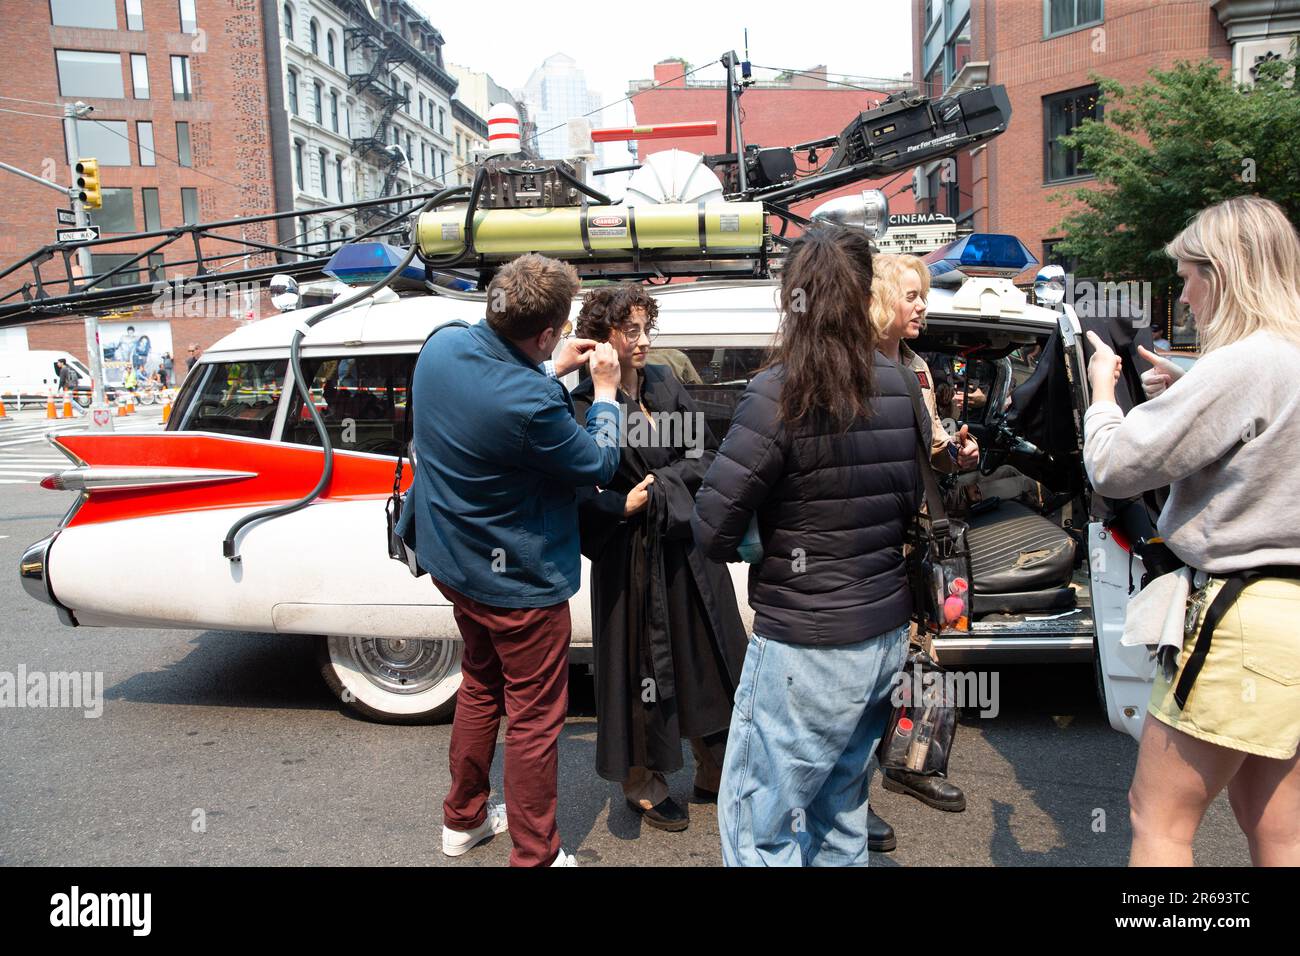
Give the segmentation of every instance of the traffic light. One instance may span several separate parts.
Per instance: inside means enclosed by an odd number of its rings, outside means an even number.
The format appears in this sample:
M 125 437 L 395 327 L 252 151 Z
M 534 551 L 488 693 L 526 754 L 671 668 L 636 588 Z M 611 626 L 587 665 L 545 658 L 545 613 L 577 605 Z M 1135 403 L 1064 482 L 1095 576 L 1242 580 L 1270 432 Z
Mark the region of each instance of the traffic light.
M 92 158 L 79 159 L 75 167 L 77 175 L 76 188 L 81 191 L 80 199 L 88 209 L 99 209 L 103 206 L 98 164 L 97 160 Z

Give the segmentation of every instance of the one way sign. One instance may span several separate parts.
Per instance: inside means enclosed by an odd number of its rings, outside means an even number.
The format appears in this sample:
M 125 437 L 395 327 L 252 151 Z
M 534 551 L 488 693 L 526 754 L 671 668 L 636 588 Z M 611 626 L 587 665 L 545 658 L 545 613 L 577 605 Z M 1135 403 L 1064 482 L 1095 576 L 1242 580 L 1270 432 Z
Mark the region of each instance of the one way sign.
M 60 243 L 92 240 L 100 238 L 100 228 L 96 226 L 88 226 L 83 228 L 61 229 L 56 229 L 56 241 Z

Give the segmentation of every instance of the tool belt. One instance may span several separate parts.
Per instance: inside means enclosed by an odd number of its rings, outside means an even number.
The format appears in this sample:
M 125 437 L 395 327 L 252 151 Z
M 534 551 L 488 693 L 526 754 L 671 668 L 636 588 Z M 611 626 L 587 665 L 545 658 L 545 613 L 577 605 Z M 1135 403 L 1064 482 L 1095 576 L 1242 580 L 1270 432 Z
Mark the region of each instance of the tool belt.
M 1300 566 L 1271 565 L 1219 575 L 1211 575 L 1211 580 L 1218 579 L 1224 583 L 1209 605 L 1202 621 L 1192 650 L 1179 676 L 1174 692 L 1175 701 L 1180 709 L 1185 708 L 1188 697 L 1209 653 L 1214 632 L 1227 612 L 1250 583 L 1256 579 L 1277 578 L 1300 580 Z M 1204 602 L 1204 588 L 1199 595 L 1189 599 L 1187 622 L 1188 636 L 1195 625 L 1195 620 Z

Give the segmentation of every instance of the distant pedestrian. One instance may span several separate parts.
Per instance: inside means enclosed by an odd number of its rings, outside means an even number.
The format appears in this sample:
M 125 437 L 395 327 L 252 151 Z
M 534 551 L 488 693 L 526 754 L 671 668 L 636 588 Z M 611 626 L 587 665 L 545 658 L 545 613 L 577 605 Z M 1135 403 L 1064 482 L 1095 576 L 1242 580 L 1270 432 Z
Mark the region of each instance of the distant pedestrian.
M 187 373 L 193 368 L 197 361 L 200 354 L 196 343 L 191 343 L 188 347 L 188 356 L 186 360 L 186 369 Z

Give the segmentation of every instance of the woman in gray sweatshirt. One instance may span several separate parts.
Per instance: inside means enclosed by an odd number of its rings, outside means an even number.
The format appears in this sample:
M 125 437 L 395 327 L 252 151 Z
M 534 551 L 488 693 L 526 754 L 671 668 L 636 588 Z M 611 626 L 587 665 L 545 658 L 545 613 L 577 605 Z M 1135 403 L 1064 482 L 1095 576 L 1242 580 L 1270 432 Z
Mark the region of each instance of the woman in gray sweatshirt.
M 1279 206 L 1260 197 L 1236 197 L 1203 210 L 1166 248 L 1184 282 L 1181 300 L 1194 314 L 1203 356 L 1186 374 L 1146 352 L 1155 367 L 1144 379 L 1153 397 L 1125 415 L 1113 399 L 1120 359 L 1090 332 L 1095 351 L 1088 368 L 1093 400 L 1085 419 L 1084 462 L 1096 491 L 1120 499 L 1168 484 L 1171 492 L 1157 523 L 1167 545 L 1186 564 L 1211 576 L 1171 681 L 1157 672 L 1129 797 L 1133 836 L 1130 865 L 1192 865 L 1192 841 L 1206 809 L 1225 786 L 1256 865 L 1300 865 L 1300 579 L 1300 522 L 1292 511 L 1300 465 L 1300 239 Z M 1269 567 L 1248 583 L 1214 629 L 1208 652 L 1181 707 L 1175 697 L 1207 608 L 1230 575 Z

